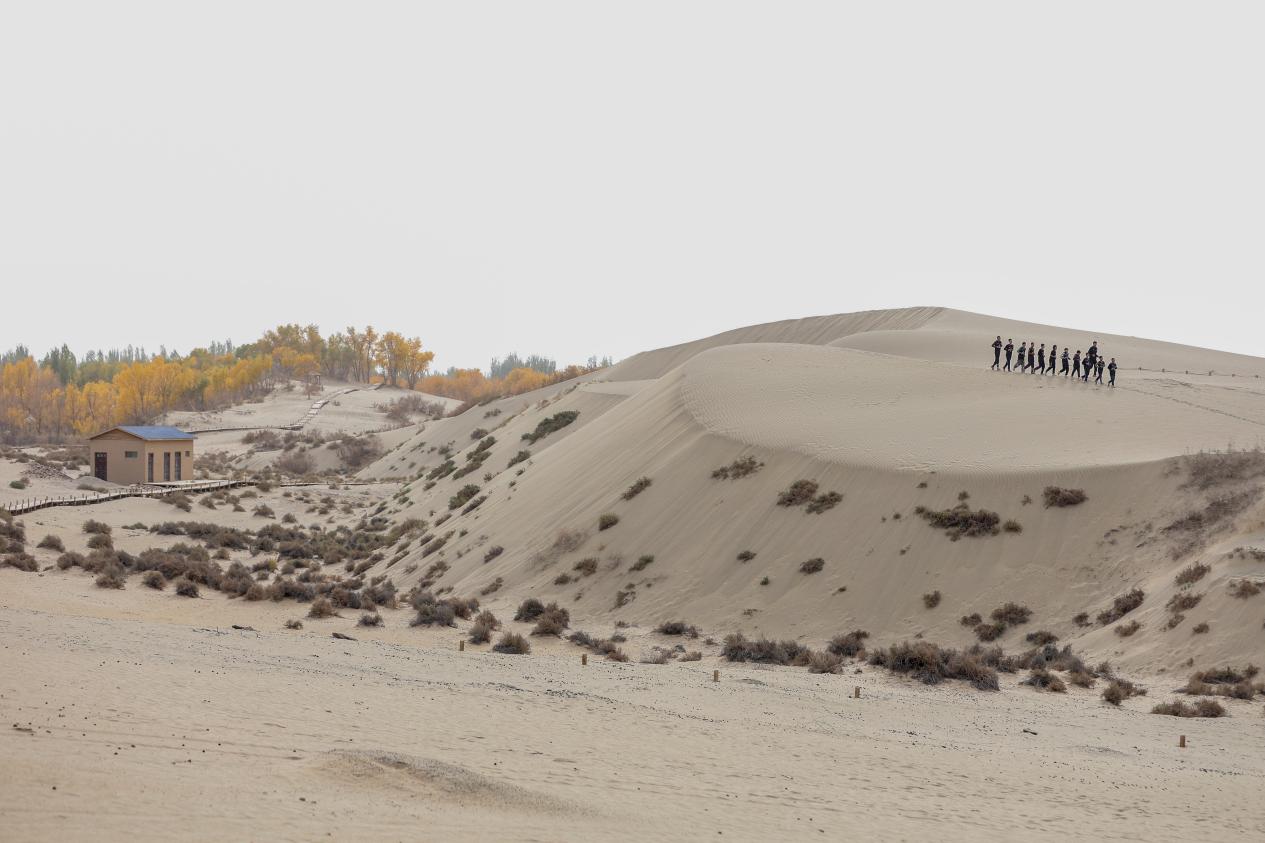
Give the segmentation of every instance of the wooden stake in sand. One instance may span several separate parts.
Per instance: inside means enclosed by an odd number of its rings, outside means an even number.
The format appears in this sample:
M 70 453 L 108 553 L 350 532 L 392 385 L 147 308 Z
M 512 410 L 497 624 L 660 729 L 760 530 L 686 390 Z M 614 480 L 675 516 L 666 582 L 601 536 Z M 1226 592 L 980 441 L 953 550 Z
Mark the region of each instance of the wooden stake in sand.
M 861 690 L 860 686 L 854 686 L 854 691 L 853 698 L 858 700 L 861 696 Z
M 1186 748 L 1186 735 L 1180 735 L 1179 738 L 1179 745 L 1178 743 L 1179 748 Z
M 718 669 L 713 671 L 713 681 L 718 683 L 719 679 L 719 671 Z
M 465 647 L 465 641 L 460 639 L 459 644 L 459 651 L 464 651 Z
M 581 657 L 581 662 L 582 666 L 586 666 L 587 664 L 587 654 L 582 654 Z

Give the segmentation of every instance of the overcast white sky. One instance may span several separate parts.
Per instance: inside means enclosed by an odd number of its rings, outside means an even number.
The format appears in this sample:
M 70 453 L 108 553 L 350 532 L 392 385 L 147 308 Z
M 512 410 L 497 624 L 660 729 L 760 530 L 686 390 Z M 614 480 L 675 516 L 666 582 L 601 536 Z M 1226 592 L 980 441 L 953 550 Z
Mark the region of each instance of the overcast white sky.
M 76 351 L 131 343 L 187 349 L 215 338 L 248 341 L 279 321 L 317 322 L 326 331 L 368 323 L 421 336 L 441 365 L 486 365 L 492 354 L 540 352 L 567 362 L 602 353 L 617 357 L 751 323 L 843 311 L 928 304 L 1265 355 L 1265 116 L 1265 3 L 1088 3 L 530 2 L 6 3 L 0 13 L 0 346 L 70 344 Z

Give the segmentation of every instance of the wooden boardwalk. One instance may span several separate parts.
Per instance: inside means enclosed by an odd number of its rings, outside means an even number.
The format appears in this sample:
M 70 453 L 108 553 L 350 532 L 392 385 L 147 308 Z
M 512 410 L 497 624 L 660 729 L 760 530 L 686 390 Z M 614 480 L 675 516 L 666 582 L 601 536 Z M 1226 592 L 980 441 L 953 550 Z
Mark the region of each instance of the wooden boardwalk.
M 9 504 L 0 503 L 0 510 L 16 516 L 56 506 L 82 506 L 98 504 L 125 498 L 162 498 L 178 493 L 200 493 L 218 489 L 257 485 L 264 483 L 286 487 L 317 486 L 335 483 L 340 486 L 372 485 L 363 481 L 284 481 L 280 483 L 250 479 L 195 482 L 178 486 L 155 486 L 151 485 L 126 487 L 115 490 L 77 495 L 66 495 L 27 499 Z

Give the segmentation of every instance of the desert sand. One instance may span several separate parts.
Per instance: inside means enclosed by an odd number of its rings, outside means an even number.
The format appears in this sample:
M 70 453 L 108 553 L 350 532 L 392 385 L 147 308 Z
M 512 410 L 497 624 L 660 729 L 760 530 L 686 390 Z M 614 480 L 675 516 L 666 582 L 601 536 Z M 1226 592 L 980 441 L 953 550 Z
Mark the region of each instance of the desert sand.
M 1265 713 L 1260 700 L 1218 697 L 1228 717 L 1195 720 L 1151 714 L 1154 704 L 1195 698 L 1177 692 L 1192 671 L 1261 661 L 1265 654 L 1265 594 L 1248 593 L 1265 582 L 1265 459 L 1265 360 L 1155 341 L 1013 322 L 941 308 L 913 308 L 763 324 L 632 357 L 607 370 L 439 419 L 392 428 L 374 408 L 385 391 L 348 393 L 319 416 L 328 436 L 376 436 L 383 453 L 365 468 L 313 487 L 261 490 L 257 499 L 183 512 L 162 501 L 133 499 L 22 516 L 36 573 L 0 568 L 1 825 L 13 839 L 676 839 L 1216 839 L 1265 836 Z M 205 587 L 196 600 L 146 588 L 132 575 L 122 590 L 97 588 L 85 572 L 57 569 L 58 551 L 33 546 L 46 534 L 87 553 L 86 517 L 112 525 L 114 547 L 135 554 L 186 539 L 136 527 L 189 520 L 251 531 L 285 520 L 309 530 L 360 529 L 373 517 L 404 531 L 360 575 L 389 578 L 402 596 L 421 583 L 441 595 L 476 596 L 512 631 L 528 635 L 533 625 L 509 620 L 526 597 L 568 608 L 571 630 L 626 637 L 622 664 L 549 636 L 531 636 L 531 655 L 503 655 L 466 640 L 471 626 L 410 627 L 411 609 L 381 609 L 382 627 L 358 627 L 359 610 L 307 619 L 307 603 L 243 600 Z M 1148 689 L 1116 707 L 1100 698 L 1109 677 L 1055 694 L 1021 684 L 1028 671 L 1001 672 L 998 692 L 953 679 L 932 687 L 853 658 L 837 674 L 725 660 L 725 635 L 770 636 L 819 650 L 835 634 L 863 628 L 870 651 L 917 640 L 965 649 L 980 635 L 959 619 L 1009 604 L 1026 606 L 1032 618 L 1002 627 L 990 644 L 1021 654 L 1038 630 Z M 1093 339 L 1121 365 L 1117 388 L 989 370 L 994 335 L 1085 349 Z M 241 426 L 286 424 L 311 401 L 280 395 L 184 425 Z M 1013 526 L 955 540 L 922 515 L 959 506 L 994 512 Z M 222 470 L 257 472 L 277 460 L 231 432 L 200 437 L 198 449 L 223 452 Z M 826 504 L 781 506 L 778 497 L 806 479 Z M 1047 487 L 1084 491 L 1081 504 L 1045 506 Z M 648 665 L 640 659 L 679 645 L 700 658 Z M 698 639 L 661 635 L 654 628 L 671 619 L 698 626 Z M 1134 589 L 1145 597 L 1122 617 L 1096 618 Z M 273 555 L 235 547 L 220 564 L 260 562 Z M 712 473 L 748 457 L 757 469 L 735 480 Z M 310 446 L 320 469 L 341 469 L 325 444 Z M 1243 458 L 1224 470 L 1217 452 Z M 23 470 L 5 461 L 1 481 Z M 1208 566 L 1194 581 L 1179 572 Z

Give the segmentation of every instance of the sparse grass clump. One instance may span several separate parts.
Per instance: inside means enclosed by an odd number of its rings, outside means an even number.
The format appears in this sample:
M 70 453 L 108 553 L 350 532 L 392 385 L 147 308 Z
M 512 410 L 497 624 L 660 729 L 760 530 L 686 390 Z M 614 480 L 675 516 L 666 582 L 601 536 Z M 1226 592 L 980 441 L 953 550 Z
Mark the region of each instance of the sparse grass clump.
M 972 511 L 967 504 L 961 503 L 950 509 L 935 511 L 920 506 L 915 509 L 916 514 L 920 515 L 933 527 L 944 530 L 954 542 L 962 537 L 977 537 L 994 536 L 1000 533 L 1001 518 L 997 513 L 983 509 Z
M 1225 709 L 1220 703 L 1214 700 L 1199 700 L 1194 705 L 1181 701 L 1157 704 L 1150 713 L 1187 718 L 1197 717 L 1202 718 L 1213 718 L 1225 716 Z
M 1013 519 L 1007 519 L 1002 526 L 1003 531 L 1010 533 L 1021 533 L 1023 529 L 1020 523 Z
M 599 531 L 604 531 L 618 524 L 620 520 L 618 516 L 612 513 L 607 513 L 600 516 L 598 522 Z
M 962 653 L 924 641 L 907 642 L 871 652 L 868 663 L 896 673 L 908 674 L 926 684 L 938 684 L 947 679 L 958 679 L 969 682 L 979 690 L 999 690 L 999 683 L 996 669 L 988 665 L 978 653 Z
M 764 463 L 759 461 L 753 456 L 748 456 L 737 459 L 727 466 L 721 467 L 713 471 L 711 475 L 713 479 L 740 479 L 752 475 L 764 467 Z
M 492 649 L 493 651 L 506 654 L 530 654 L 531 650 L 530 644 L 522 635 L 511 632 L 504 632 Z
M 942 597 L 941 593 L 938 589 L 932 592 L 924 594 L 922 598 L 925 608 L 929 610 L 935 608 L 940 604 Z
M 641 477 L 636 481 L 620 496 L 627 501 L 632 499 L 638 495 L 652 484 L 652 480 L 648 477 Z
M 1135 588 L 1125 594 L 1115 598 L 1111 607 L 1098 615 L 1097 622 L 1104 626 L 1113 623 L 1140 606 L 1145 598 L 1145 594 L 1140 588 Z
M 812 574 L 820 572 L 824 567 L 824 560 L 819 557 L 804 561 L 799 567 L 800 572 L 806 574 Z
M 1067 489 L 1055 486 L 1048 486 L 1042 491 L 1045 508 L 1058 507 L 1067 507 L 1079 505 L 1087 500 L 1087 496 L 1083 489 Z

